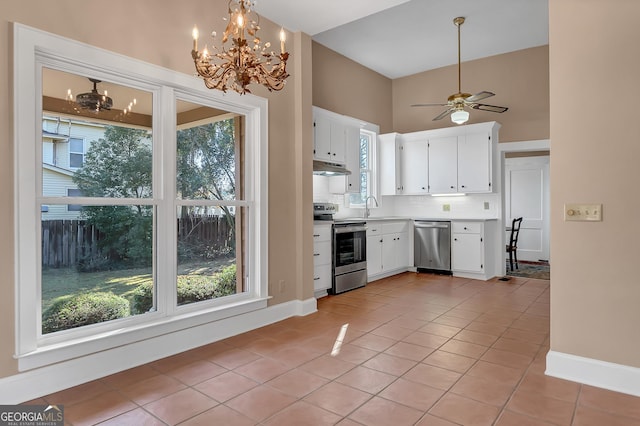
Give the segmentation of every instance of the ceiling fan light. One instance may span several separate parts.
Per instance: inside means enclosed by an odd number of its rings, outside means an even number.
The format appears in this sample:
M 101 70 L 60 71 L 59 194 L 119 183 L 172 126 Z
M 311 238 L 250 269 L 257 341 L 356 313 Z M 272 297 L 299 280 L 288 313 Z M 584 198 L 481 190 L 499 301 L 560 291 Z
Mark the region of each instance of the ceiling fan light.
M 451 115 L 451 121 L 457 124 L 463 124 L 468 121 L 469 117 L 469 113 L 465 110 L 461 109 L 462 110 L 458 110 L 454 111 Z

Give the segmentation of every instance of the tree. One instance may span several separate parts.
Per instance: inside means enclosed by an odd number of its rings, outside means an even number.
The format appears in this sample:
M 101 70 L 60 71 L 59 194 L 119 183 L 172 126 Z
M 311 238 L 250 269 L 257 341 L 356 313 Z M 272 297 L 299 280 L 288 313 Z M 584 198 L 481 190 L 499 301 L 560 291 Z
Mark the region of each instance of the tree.
M 148 198 L 152 192 L 152 153 L 149 131 L 113 126 L 105 126 L 104 138 L 92 142 L 85 156 L 84 166 L 76 172 L 73 179 L 84 196 L 91 197 L 126 198 Z M 84 206 L 83 214 L 87 221 L 95 226 L 105 236 L 100 241 L 101 252 L 111 261 L 124 265 L 149 266 L 152 260 L 152 244 L 153 208 L 146 206 L 104 205 L 100 206 Z
M 228 119 L 193 127 L 178 131 L 177 136 L 177 189 L 181 198 L 186 199 L 228 200 L 236 197 L 236 162 L 235 119 Z M 230 236 L 231 245 L 235 244 L 235 218 L 227 206 L 220 206 L 224 213 L 224 217 L 231 231 Z M 187 217 L 190 213 L 185 205 L 182 211 L 182 216 Z

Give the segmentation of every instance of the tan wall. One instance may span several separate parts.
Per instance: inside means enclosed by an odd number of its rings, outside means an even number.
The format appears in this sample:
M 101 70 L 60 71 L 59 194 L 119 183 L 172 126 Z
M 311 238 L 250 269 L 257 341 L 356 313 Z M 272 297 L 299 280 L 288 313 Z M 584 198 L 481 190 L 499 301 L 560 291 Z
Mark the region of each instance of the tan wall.
M 551 350 L 637 367 L 640 367 L 640 340 L 637 335 L 640 324 L 640 286 L 638 282 L 638 271 L 640 223 L 633 215 L 640 207 L 637 196 L 640 173 L 638 162 L 640 155 L 640 121 L 635 118 L 635 108 L 625 100 L 640 98 L 640 60 L 636 45 L 640 35 L 637 19 L 640 14 L 640 2 L 625 0 L 595 1 L 573 0 L 550 0 L 550 34 L 551 126 L 552 154 L 550 158 L 551 186 L 551 243 L 552 251 L 551 304 Z M 603 203 L 603 221 L 593 223 L 563 222 L 563 203 Z M 619 116 L 617 124 L 610 122 Z
M 219 35 L 224 31 L 227 0 L 192 0 L 188 2 L 177 2 L 173 0 L 112 0 L 107 3 L 61 0 L 46 2 L 35 0 L 23 0 L 19 2 L 3 2 L 0 14 L 0 62 L 4 64 L 0 69 L 0 117 L 0 193 L 3 201 L 0 205 L 0 222 L 5 225 L 0 244 L 0 339 L 0 377 L 16 373 L 17 365 L 13 357 L 14 325 L 14 264 L 12 223 L 13 219 L 13 145 L 11 129 L 11 100 L 6 94 L 11 92 L 10 22 L 14 21 L 188 74 L 193 74 L 193 64 L 190 56 L 192 27 L 196 23 L 204 35 L 215 29 Z M 273 298 L 270 303 L 275 304 L 301 297 L 306 298 L 312 295 L 312 264 L 307 261 L 302 269 L 295 267 L 297 256 L 305 257 L 299 250 L 307 249 L 306 257 L 311 258 L 310 243 L 299 249 L 300 233 L 312 236 L 311 203 L 311 154 L 305 156 L 295 149 L 296 144 L 310 144 L 312 132 L 308 119 L 305 129 L 294 130 L 295 107 L 311 109 L 310 95 L 296 101 L 296 76 L 293 57 L 288 68 L 292 75 L 283 91 L 271 94 L 259 87 L 253 93 L 269 98 L 269 280 Z M 279 27 L 263 18 L 261 34 L 264 40 L 278 41 Z M 294 48 L 294 37 L 289 33 L 287 47 L 291 52 Z M 280 280 L 285 280 L 285 292 L 275 292 Z M 308 211 L 299 208 L 305 201 L 308 206 Z M 305 161 L 309 162 L 307 166 L 293 167 Z
M 392 103 L 392 84 L 391 80 L 329 49 L 318 43 L 313 42 L 313 105 L 324 109 L 379 125 L 381 133 L 387 133 L 392 131 Z
M 507 112 L 500 114 L 483 111 L 471 110 L 469 124 L 491 121 L 501 122 L 500 142 L 549 139 L 549 101 L 548 46 L 542 46 L 462 63 L 461 85 L 462 91 L 473 94 L 484 90 L 496 93 L 494 97 L 487 98 L 484 103 L 509 107 Z M 431 120 L 446 109 L 442 107 L 411 107 L 412 104 L 427 103 L 446 103 L 447 98 L 458 90 L 457 65 L 445 67 L 393 80 L 393 130 L 402 133 L 454 126 L 449 117 L 436 121 Z

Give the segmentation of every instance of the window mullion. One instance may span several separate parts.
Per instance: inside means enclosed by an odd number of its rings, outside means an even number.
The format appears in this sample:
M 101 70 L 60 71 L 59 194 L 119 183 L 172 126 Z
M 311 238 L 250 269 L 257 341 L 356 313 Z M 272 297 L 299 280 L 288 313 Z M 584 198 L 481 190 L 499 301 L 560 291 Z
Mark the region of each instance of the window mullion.
M 160 91 L 154 100 L 154 128 L 159 130 L 153 133 L 158 136 L 154 140 L 154 179 L 153 186 L 157 209 L 157 219 L 154 245 L 155 249 L 154 264 L 154 280 L 156 287 L 156 308 L 166 315 L 170 315 L 176 310 L 177 302 L 176 290 L 177 258 L 176 244 L 177 238 L 176 207 L 176 187 L 175 183 L 176 163 L 176 108 L 174 90 L 165 86 Z

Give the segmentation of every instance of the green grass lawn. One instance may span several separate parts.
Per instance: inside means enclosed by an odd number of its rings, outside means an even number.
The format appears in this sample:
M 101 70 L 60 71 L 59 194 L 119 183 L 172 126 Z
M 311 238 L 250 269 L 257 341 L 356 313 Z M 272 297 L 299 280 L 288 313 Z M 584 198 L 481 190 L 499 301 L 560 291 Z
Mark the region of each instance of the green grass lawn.
M 88 292 L 110 292 L 126 298 L 131 302 L 134 290 L 141 284 L 152 282 L 152 268 L 145 268 L 90 272 L 79 272 L 73 268 L 44 269 L 42 273 L 42 288 L 43 312 L 51 305 L 56 298 L 63 296 Z M 180 264 L 178 274 L 183 275 L 211 275 L 223 267 L 235 263 L 235 257 L 223 257 L 205 262 L 184 262 Z
M 131 300 L 132 294 L 136 287 L 144 283 L 152 281 L 151 268 L 146 268 L 93 272 L 78 272 L 70 267 L 60 269 L 51 269 L 43 270 L 42 277 L 42 286 L 43 312 L 52 304 L 53 300 L 61 296 L 86 292 L 111 292 Z

